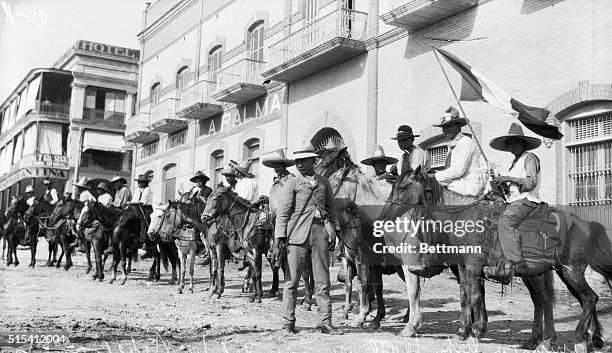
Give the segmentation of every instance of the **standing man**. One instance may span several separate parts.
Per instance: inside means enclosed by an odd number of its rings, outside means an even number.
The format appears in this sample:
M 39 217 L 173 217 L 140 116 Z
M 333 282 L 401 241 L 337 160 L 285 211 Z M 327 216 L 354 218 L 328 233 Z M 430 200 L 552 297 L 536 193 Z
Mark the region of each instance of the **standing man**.
M 520 125 L 512 122 L 508 134 L 495 138 L 489 142 L 493 149 L 513 153 L 514 159 L 507 174 L 494 178 L 494 182 L 507 184 L 508 190 L 506 200 L 508 204 L 498 222 L 498 232 L 503 252 L 507 261 L 504 266 L 497 268 L 497 274 L 494 266 L 485 266 L 485 273 L 494 276 L 504 276 L 514 273 L 519 274 L 527 269 L 527 264 L 523 258 L 518 227 L 534 210 L 540 204 L 539 193 L 541 175 L 540 160 L 536 155 L 527 151 L 535 149 L 541 145 L 541 140 L 534 137 L 525 136 Z
M 131 200 L 128 204 L 131 211 L 136 213 L 140 221 L 140 232 L 139 239 L 142 244 L 141 249 L 147 252 L 141 257 L 144 259 L 151 256 L 153 252 L 153 244 L 148 240 L 147 233 L 148 225 L 150 222 L 150 217 L 153 211 L 152 203 L 153 201 L 153 192 L 149 185 L 150 179 L 141 173 L 135 181 L 139 184 L 135 190 Z
M 398 129 L 396 136 L 391 138 L 393 140 L 397 140 L 398 146 L 403 153 L 400 160 L 400 166 L 393 165 L 390 170 L 390 174 L 397 176 L 403 175 L 407 172 L 414 170 L 420 166 L 422 170 L 428 169 L 430 165 L 429 156 L 424 150 L 414 145 L 415 137 L 421 136 L 413 134 L 412 128 L 408 125 L 401 125 Z
M 238 195 L 253 204 L 258 198 L 258 186 L 255 180 L 255 176 L 250 172 L 251 160 L 243 161 L 239 164 L 232 160 L 230 160 L 230 165 L 234 168 L 237 181 L 235 187 L 235 191 Z
M 315 174 L 314 166 L 317 155 L 310 143 L 305 143 L 294 155 L 295 164 L 299 173 L 295 178 L 290 178 L 283 189 L 281 195 L 276 216 L 274 259 L 278 258 L 279 250 L 283 243 L 287 243 L 287 272 L 285 272 L 285 288 L 283 298 L 284 316 L 285 322 L 284 329 L 289 333 L 295 333 L 295 312 L 298 285 L 306 264 L 307 257 L 311 257 L 315 286 L 315 296 L 320 316 L 320 321 L 317 328 L 320 332 L 328 334 L 343 334 L 331 324 L 332 310 L 330 295 L 329 258 L 330 238 L 324 226 L 324 221 L 327 217 L 336 228 L 340 229 L 333 213 L 333 194 L 329 181 L 325 178 Z
M 480 195 L 483 191 L 485 187 L 486 181 L 483 168 L 481 164 L 479 150 L 474 140 L 461 132 L 461 128 L 467 124 L 467 119 L 459 117 L 459 113 L 454 107 L 449 107 L 442 116 L 439 124 L 434 124 L 434 126 L 442 128 L 444 136 L 450 140 L 449 152 L 446 158 L 445 169 L 438 172 L 432 171 L 429 172 L 430 177 L 435 176 L 435 179 L 443 185 L 449 190 L 464 196 L 470 196 L 475 197 Z M 452 204 L 452 200 L 446 200 L 448 204 Z M 461 202 L 460 197 L 454 202 Z
M 189 201 L 195 202 L 199 199 L 201 202 L 206 203 L 208 198 L 212 193 L 212 189 L 205 184 L 211 179 L 205 174 L 201 171 L 197 171 L 194 176 L 189 180 L 196 184 L 189 192 Z
M 51 205 L 55 205 L 58 203 L 59 199 L 57 190 L 52 186 L 53 182 L 47 177 L 43 182 L 46 188 L 45 192 L 43 196 L 43 199 L 50 203 Z
M 117 175 L 111 179 L 110 184 L 111 189 L 114 190 L 115 194 L 113 201 L 113 206 L 120 209 L 124 209 L 131 198 L 131 194 L 130 190 L 127 186 L 127 180 L 124 178 Z

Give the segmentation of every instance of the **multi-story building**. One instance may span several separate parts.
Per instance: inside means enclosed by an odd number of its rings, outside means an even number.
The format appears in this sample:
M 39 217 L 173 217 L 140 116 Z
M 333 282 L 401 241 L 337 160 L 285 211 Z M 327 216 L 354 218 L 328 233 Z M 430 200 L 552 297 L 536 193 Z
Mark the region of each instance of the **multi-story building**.
M 218 172 L 229 160 L 258 159 L 279 148 L 294 149 L 307 139 L 317 148 L 334 138 L 346 146 L 356 161 L 367 157 L 379 143 L 389 153 L 400 152 L 391 138 L 400 124 L 409 124 L 423 135 L 416 141 L 431 153 L 435 166 L 442 166 L 448 146 L 439 129 L 430 127 L 449 105 L 457 105 L 432 51 L 432 45 L 450 51 L 486 75 L 516 99 L 532 106 L 547 107 L 551 112 L 549 122 L 559 125 L 565 136 L 561 141 L 547 141 L 534 152 L 541 157 L 543 174 L 541 197 L 551 204 L 568 205 L 580 215 L 612 225 L 612 59 L 610 54 L 612 5 L 604 0 L 271 0 L 158 0 L 146 9 L 140 38 L 141 48 L 138 113 L 127 121 L 126 141 L 135 144 L 135 173 L 152 175 L 156 202 L 176 197 L 177 191 L 189 189 L 189 177 L 197 170 L 205 170 L 218 183 Z M 499 170 L 508 169 L 512 156 L 490 149 L 488 141 L 508 131 L 511 116 L 485 103 L 465 102 L 464 107 L 489 160 Z M 262 193 L 266 193 L 272 181 L 272 170 L 255 165 Z M 459 91 L 460 77 L 447 66 L 452 85 Z
M 139 54 L 138 50 L 79 40 L 63 54 L 50 69 L 32 69 L 0 106 L 0 178 L 1 208 L 7 207 L 11 195 L 20 195 L 27 185 L 33 185 L 40 192 L 43 188 L 43 180 L 48 177 L 55 182 L 55 188 L 61 192 L 72 184 L 66 182 L 86 175 L 92 184 L 104 180 L 108 180 L 117 174 L 129 178 L 131 174 L 131 152 L 124 150 L 123 138 L 126 118 L 132 115 L 137 86 Z

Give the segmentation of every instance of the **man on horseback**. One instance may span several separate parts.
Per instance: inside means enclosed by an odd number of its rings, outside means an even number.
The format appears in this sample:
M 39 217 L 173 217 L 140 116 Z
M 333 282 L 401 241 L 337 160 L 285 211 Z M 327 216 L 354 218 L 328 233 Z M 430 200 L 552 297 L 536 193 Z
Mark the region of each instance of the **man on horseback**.
M 235 187 L 235 191 L 239 196 L 252 203 L 256 201 L 258 197 L 258 185 L 255 179 L 255 175 L 250 172 L 252 161 L 250 160 L 243 161 L 239 164 L 232 160 L 230 160 L 230 165 L 234 168 L 237 181 Z
M 398 169 L 397 165 L 393 165 L 390 170 L 390 174 L 395 175 L 393 176 L 403 175 L 407 172 L 415 169 L 420 166 L 424 170 L 430 167 L 430 162 L 428 154 L 422 149 L 414 145 L 414 141 L 415 137 L 419 137 L 421 135 L 414 135 L 411 127 L 407 125 L 401 125 L 398 129 L 396 136 L 391 138 L 393 140 L 397 140 L 398 147 L 403 151 L 400 167 Z
M 35 191 L 32 185 L 27 185 L 25 191 L 24 190 L 24 195 L 26 202 L 27 205 L 30 206 L 32 205 L 36 197 L 35 195 Z
M 212 189 L 205 184 L 211 179 L 201 171 L 197 171 L 194 176 L 189 180 L 196 184 L 189 192 L 189 201 L 195 202 L 199 199 L 201 202 L 206 203 L 208 198 L 212 193 Z
M 525 136 L 520 125 L 512 122 L 508 134 L 490 140 L 490 146 L 495 149 L 512 153 L 515 157 L 507 174 L 494 178 L 494 182 L 504 184 L 508 186 L 506 200 L 508 204 L 498 222 L 498 233 L 503 252 L 507 261 L 504 267 L 499 266 L 496 272 L 494 266 L 486 266 L 485 273 L 495 276 L 500 271 L 509 274 L 513 272 L 519 274 L 526 269 L 527 265 L 523 258 L 520 243 L 520 235 L 517 229 L 520 224 L 529 217 L 529 216 L 541 202 L 539 198 L 540 179 L 541 177 L 540 162 L 537 156 L 529 151 L 540 146 L 541 140 L 535 137 Z
M 113 206 L 120 209 L 125 209 L 128 202 L 131 198 L 131 194 L 130 190 L 127 186 L 127 180 L 124 178 L 117 175 L 111 179 L 110 184 L 111 189 L 115 190 L 115 195 L 113 201 Z
M 449 107 L 442 116 L 439 124 L 434 124 L 435 127 L 441 127 L 445 137 L 450 140 L 449 152 L 446 158 L 445 169 L 437 172 L 433 171 L 429 171 L 429 176 L 433 175 L 438 182 L 443 185 L 449 190 L 461 195 L 475 197 L 481 195 L 484 190 L 486 182 L 481 164 L 478 148 L 476 144 L 472 138 L 462 133 L 461 128 L 467 124 L 467 119 L 459 117 L 459 112 L 453 107 Z M 446 205 L 453 204 L 453 201 L 460 202 L 461 196 L 454 200 L 446 200 Z
M 360 162 L 365 165 L 372 166 L 374 170 L 374 175 L 372 179 L 374 182 L 379 183 L 384 186 L 390 188 L 393 181 L 393 174 L 389 173 L 386 169 L 387 165 L 395 165 L 398 161 L 398 159 L 385 155 L 384 150 L 382 146 L 378 145 L 374 152 L 373 156 L 365 159 Z
M 99 203 L 106 207 L 109 207 L 113 205 L 113 197 L 110 193 L 110 191 L 106 182 L 100 182 L 97 186 L 98 195 L 97 199 Z
M 44 192 L 43 199 L 52 204 L 50 205 L 54 205 L 58 203 L 59 199 L 57 190 L 52 186 L 53 182 L 49 179 L 51 178 L 46 178 L 43 182 L 43 183 L 46 187 L 45 194 Z
M 294 153 L 294 159 L 299 174 L 294 178 L 289 179 L 282 191 L 276 215 L 274 258 L 278 258 L 279 250 L 286 242 L 287 246 L 287 271 L 285 275 L 285 288 L 283 298 L 285 330 L 290 333 L 295 333 L 295 312 L 298 285 L 306 264 L 306 258 L 310 255 L 315 283 L 315 295 L 321 320 L 317 328 L 320 332 L 330 334 L 343 334 L 331 324 L 331 309 L 329 267 L 329 257 L 328 252 L 332 241 L 331 236 L 327 233 L 324 223 L 329 221 L 335 229 L 340 229 L 337 221 L 333 212 L 334 202 L 333 193 L 329 181 L 323 177 L 315 174 L 314 166 L 317 155 L 314 151 L 312 145 L 307 142 L 302 148 Z
M 220 173 L 225 178 L 219 184 L 219 186 L 229 187 L 234 190 L 237 182 L 236 175 L 234 168 L 228 167 L 227 168 L 223 168 Z
M 141 249 L 147 252 L 141 257 L 144 259 L 150 257 L 153 252 L 151 243 L 148 239 L 147 234 L 148 225 L 150 221 L 150 217 L 153 211 L 152 203 L 153 201 L 153 192 L 149 185 L 150 180 L 147 176 L 140 174 L 136 180 L 138 185 L 132 196 L 131 200 L 128 204 L 131 211 L 136 213 L 140 221 L 140 230 L 139 239 L 142 244 Z

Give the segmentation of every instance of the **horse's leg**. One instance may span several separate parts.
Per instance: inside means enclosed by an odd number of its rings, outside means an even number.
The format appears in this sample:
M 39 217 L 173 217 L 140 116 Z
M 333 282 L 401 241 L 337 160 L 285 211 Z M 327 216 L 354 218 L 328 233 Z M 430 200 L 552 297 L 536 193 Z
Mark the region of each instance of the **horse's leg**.
M 112 284 L 116 279 L 117 275 L 117 268 L 119 264 L 120 260 L 120 248 L 119 243 L 115 242 L 114 241 L 113 248 L 113 255 L 112 270 L 112 274 L 111 278 L 109 282 L 110 283 Z M 113 239 L 119 239 L 115 237 L 115 234 L 113 234 Z
M 56 268 L 60 268 L 61 267 L 61 263 L 64 256 L 64 251 L 62 246 L 61 248 L 61 245 L 59 241 L 55 243 L 55 252 L 60 251 L 60 254 L 56 263 Z
M 97 279 L 98 282 L 102 282 L 104 277 L 104 263 L 107 258 L 102 259 L 102 256 L 106 256 L 108 255 L 103 255 L 103 251 L 109 246 L 104 240 L 103 234 L 96 235 L 91 243 L 87 242 L 85 244 L 87 253 L 90 253 L 90 244 L 93 248 L 94 254 L 96 267 L 94 275 L 91 277 L 95 280 Z
M 61 234 L 60 241 L 61 239 L 61 245 L 62 249 L 65 254 L 66 258 L 66 263 L 64 269 L 66 270 L 70 269 L 73 265 L 72 261 L 72 257 L 71 250 L 68 243 L 68 235 L 69 230 L 64 225 L 64 230 Z M 89 266 L 91 266 L 91 262 L 90 261 Z
M 219 265 L 218 264 L 219 260 L 217 256 L 217 250 L 216 252 L 217 245 L 211 243 L 211 247 L 209 249 L 210 262 L 209 267 L 209 285 L 208 290 L 210 291 L 209 296 L 212 297 L 216 293 L 218 284 L 217 275 Z
M 414 337 L 421 324 L 422 315 L 420 309 L 420 282 L 418 276 L 410 271 L 411 267 L 407 265 L 403 265 L 402 268 L 405 279 L 405 284 L 409 302 L 409 307 L 407 312 L 408 318 L 407 324 L 400 334 L 405 337 Z
M 187 254 L 181 251 L 180 256 L 180 273 L 179 284 L 178 293 L 182 295 L 185 284 L 185 274 L 187 266 L 186 260 L 187 258 Z
M 34 268 L 36 264 L 36 253 L 38 240 L 37 235 L 34 235 L 32 239 L 30 241 L 31 261 L 29 267 Z
M 57 265 L 58 261 L 57 257 L 58 245 L 58 244 L 54 234 L 52 237 L 52 239 L 53 239 L 51 244 L 50 245 L 52 248 L 53 254 L 53 258 L 52 263 L 56 265 Z
M 577 342 L 576 347 L 576 351 L 580 347 L 586 352 L 590 342 L 594 348 L 599 349 L 603 347 L 603 341 L 601 336 L 601 332 L 593 332 L 592 337 L 589 330 L 593 325 L 597 331 L 601 327 L 596 314 L 596 305 L 598 301 L 598 297 L 588 284 L 584 276 L 586 265 L 578 265 L 564 266 L 557 272 L 570 291 L 579 301 L 583 309 L 582 316 L 575 330 L 575 334 Z
M 6 235 L 7 239 L 8 253 L 7 251 L 6 264 L 7 266 L 11 265 L 13 262 L 13 247 L 12 234 L 8 234 L 8 232 Z
M 124 285 L 127 279 L 127 274 L 128 274 L 126 265 L 126 261 L 128 257 L 127 254 L 127 243 L 126 245 L 127 240 L 123 239 L 119 242 L 119 247 L 121 262 L 121 266 L 123 274 L 122 278 L 119 284 Z
M 485 294 L 484 279 L 482 276 L 482 268 L 477 266 L 472 268 L 471 266 L 466 268 L 466 272 L 468 277 L 469 304 L 471 308 L 472 318 L 471 329 L 472 333 L 477 340 L 481 339 L 486 334 L 488 318 L 486 311 Z
M 368 295 L 368 290 L 371 267 L 364 264 L 358 262 L 356 265 L 357 277 L 357 288 L 359 300 L 359 314 L 356 316 L 351 324 L 352 327 L 361 327 L 364 325 L 366 318 L 370 311 L 370 305 Z M 345 279 L 345 282 L 349 281 L 348 275 Z
M 348 319 L 350 310 L 352 309 L 351 301 L 352 289 L 352 281 L 354 276 L 353 269 L 353 264 L 349 264 L 349 263 L 346 257 L 342 257 L 342 261 L 345 273 L 345 281 L 344 285 L 345 289 L 345 302 L 343 310 L 343 315 L 345 319 Z
M 269 258 L 268 257 L 268 261 L 270 266 L 272 270 L 273 279 L 272 282 L 272 286 L 269 292 L 269 297 L 272 298 L 276 298 L 277 293 L 279 288 L 279 268 L 274 266 L 273 259 Z
M 385 317 L 386 313 L 383 296 L 382 267 L 380 266 L 374 266 L 373 273 L 373 281 L 372 283 L 377 302 L 377 313 L 374 319 L 368 324 L 368 328 L 372 329 L 376 329 L 380 328 L 380 324 L 381 320 Z
M 172 277 L 170 283 L 171 285 L 175 285 L 177 282 L 177 266 L 181 265 L 180 264 L 178 256 L 178 252 L 176 246 L 173 245 L 175 244 L 168 242 L 170 243 L 166 243 L 166 245 L 168 249 L 171 256 L 172 273 Z M 179 271 L 180 271 L 180 267 L 179 267 Z
M 189 289 L 190 293 L 194 293 L 194 270 L 195 260 L 197 249 L 197 244 L 194 243 L 190 248 L 189 255 L 189 273 L 190 285 Z
M 53 267 L 53 266 L 55 262 L 53 258 L 53 246 L 52 242 L 48 242 L 48 259 L 46 263 L 45 264 L 46 267 Z
M 469 300 L 469 285 L 467 277 L 467 270 L 465 265 L 457 265 L 458 276 L 460 287 L 460 301 L 461 311 L 459 323 L 459 327 L 457 331 L 453 336 L 453 340 L 458 341 L 464 341 L 469 337 L 471 330 L 470 326 L 472 321 L 472 316 Z
M 225 264 L 223 256 L 223 245 L 219 243 L 216 247 L 217 265 L 217 273 L 216 298 L 218 299 L 224 291 L 225 282 L 225 278 L 224 273 Z
M 255 267 L 254 272 L 254 294 L 256 295 L 255 300 L 256 303 L 261 303 L 263 295 L 262 282 L 262 258 L 263 254 L 257 248 L 253 249 L 254 257 L 254 263 Z
M 521 277 L 530 294 L 534 308 L 533 322 L 531 335 L 528 341 L 520 347 L 521 349 L 534 350 L 542 339 L 543 335 L 543 329 L 544 309 L 546 298 L 544 298 L 544 290 L 543 275 L 538 275 L 540 276 Z
M 87 266 L 86 269 L 85 274 L 89 274 L 92 268 L 91 253 L 91 245 L 89 241 L 85 240 L 85 254 L 87 262 Z M 94 256 L 97 256 L 97 253 L 95 251 L 95 245 L 94 247 Z M 96 262 L 96 267 L 98 267 L 98 265 Z

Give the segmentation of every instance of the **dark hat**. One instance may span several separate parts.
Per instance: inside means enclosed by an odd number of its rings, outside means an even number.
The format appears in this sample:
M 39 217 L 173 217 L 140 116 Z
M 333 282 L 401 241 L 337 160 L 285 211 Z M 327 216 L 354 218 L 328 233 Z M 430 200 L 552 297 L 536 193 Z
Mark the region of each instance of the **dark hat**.
M 512 123 L 509 129 L 508 134 L 497 137 L 491 140 L 489 144 L 493 148 L 497 150 L 510 152 L 509 146 L 507 145 L 507 141 L 511 138 L 517 138 L 523 140 L 526 148 L 526 150 L 531 150 L 536 148 L 540 146 L 542 141 L 537 138 L 524 135 L 522 127 L 518 124 Z
M 248 178 L 253 178 L 256 176 L 255 175 L 249 172 L 252 161 L 250 160 L 243 161 L 239 163 L 236 162 L 232 160 L 230 160 L 230 165 L 234 168 L 237 173 L 239 173 Z
M 49 185 L 53 183 L 53 182 L 50 178 L 46 178 L 43 182 L 44 185 Z
M 204 184 L 205 183 L 211 179 L 206 175 L 206 174 L 201 171 L 197 171 L 193 177 L 189 179 L 191 180 L 190 181 L 195 183 L 196 182 L 199 180 L 203 180 Z
M 373 165 L 375 161 L 384 161 L 387 165 L 392 164 L 398 163 L 398 159 L 388 156 L 385 155 L 384 150 L 382 146 L 378 145 L 372 156 L 361 161 L 362 164 L 371 166 Z
M 433 126 L 438 127 L 442 127 L 447 126 L 453 124 L 457 124 L 461 126 L 467 125 L 467 120 L 464 118 L 460 118 L 458 110 L 451 106 L 451 107 L 447 108 L 444 113 L 440 119 L 440 124 L 433 124 Z
M 140 174 L 137 179 L 134 179 L 135 181 L 140 182 L 148 182 L 146 183 L 150 182 L 150 179 L 146 176 L 144 174 Z
M 413 132 L 412 128 L 408 125 L 402 125 L 398 127 L 398 132 L 397 132 L 395 137 L 391 137 L 392 140 L 400 140 L 405 138 L 414 137 L 418 137 L 421 135 L 414 135 Z
M 118 181 L 122 183 L 120 184 L 127 184 L 127 180 L 125 178 L 118 175 L 116 175 L 111 179 L 110 184 L 112 184 Z
M 97 185 L 97 189 L 101 189 L 109 193 L 110 193 L 110 191 L 108 187 L 108 184 L 105 182 L 101 182 Z
M 262 160 L 262 164 L 267 167 L 271 168 L 284 167 L 289 167 L 295 165 L 294 161 L 291 160 L 287 158 L 286 157 L 283 149 L 278 149 L 272 157 L 265 158 Z

